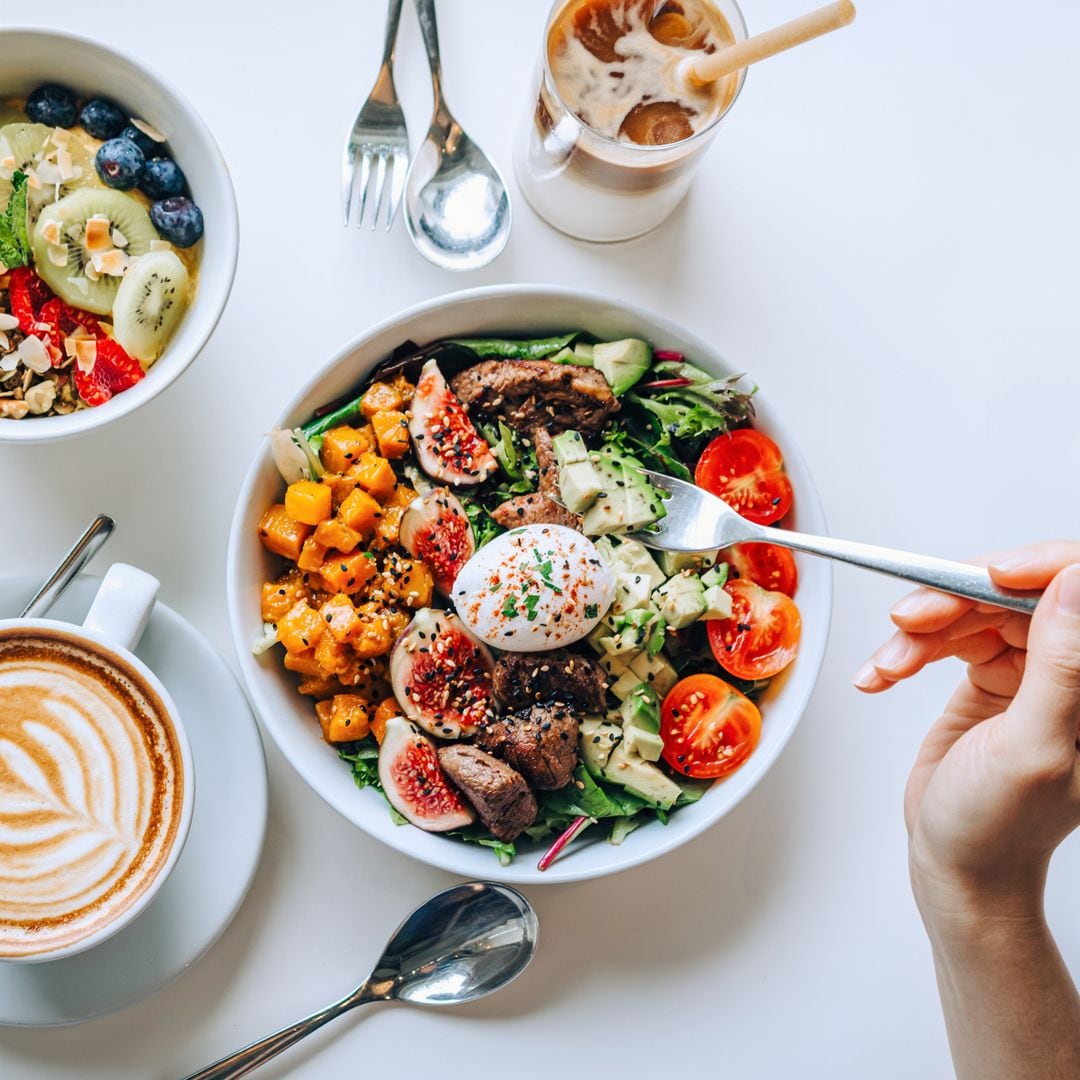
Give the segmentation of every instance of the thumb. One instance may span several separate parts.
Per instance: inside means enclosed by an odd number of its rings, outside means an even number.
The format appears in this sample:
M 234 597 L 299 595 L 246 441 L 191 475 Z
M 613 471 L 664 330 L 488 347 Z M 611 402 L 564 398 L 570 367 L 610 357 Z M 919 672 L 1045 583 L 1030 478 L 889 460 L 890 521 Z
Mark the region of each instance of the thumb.
M 1067 738 L 1071 747 L 1080 733 L 1080 563 L 1065 567 L 1055 578 L 1040 601 L 1032 619 L 1027 646 L 1027 655 L 1023 679 L 1012 708 L 1023 720 L 1028 731 L 1039 731 L 1053 744 Z

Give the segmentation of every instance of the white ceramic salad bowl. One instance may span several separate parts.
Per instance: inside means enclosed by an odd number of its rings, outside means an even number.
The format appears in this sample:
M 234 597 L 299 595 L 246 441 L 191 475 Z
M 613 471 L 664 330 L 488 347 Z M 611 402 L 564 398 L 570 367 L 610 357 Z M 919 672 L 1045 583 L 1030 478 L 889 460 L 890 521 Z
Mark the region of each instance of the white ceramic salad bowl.
M 50 28 L 0 28 L 0 102 L 10 97 L 23 97 L 40 84 L 55 82 L 71 87 L 77 94 L 112 98 L 165 134 L 171 151 L 182 164 L 193 196 L 203 212 L 206 224 L 195 298 L 165 350 L 141 381 L 97 407 L 78 410 L 65 416 L 29 417 L 16 421 L 0 421 L 0 442 L 26 443 L 59 440 L 82 434 L 130 413 L 153 398 L 179 377 L 201 351 L 221 316 L 232 287 L 239 247 L 238 218 L 231 175 L 213 136 L 194 108 L 175 88 L 141 64 L 93 40 Z
M 681 845 L 724 816 L 761 780 L 790 738 L 809 699 L 823 662 L 831 611 L 831 568 L 826 561 L 800 558 L 798 595 L 803 629 L 800 653 L 791 667 L 775 680 L 760 702 L 764 720 L 760 744 L 743 767 L 708 791 L 698 803 L 680 808 L 666 826 L 650 821 L 615 847 L 599 836 L 595 842 L 579 842 L 542 873 L 535 865 L 547 842 L 534 850 L 523 842 L 512 864 L 501 868 L 491 850 L 393 823 L 383 796 L 374 789 L 358 790 L 348 768 L 322 739 L 309 699 L 297 695 L 294 675 L 284 670 L 276 650 L 254 657 L 250 646 L 264 633 L 260 610 L 260 583 L 276 575 L 276 559 L 265 551 L 257 536 L 257 522 L 267 506 L 281 498 L 282 484 L 265 440 L 245 479 L 232 526 L 227 563 L 227 589 L 232 629 L 242 675 L 259 716 L 285 756 L 318 794 L 348 820 L 397 850 L 433 865 L 470 878 L 490 878 L 520 884 L 557 883 L 602 876 L 651 860 Z M 732 371 L 715 347 L 662 317 L 595 294 L 551 286 L 513 285 L 468 290 L 430 301 L 390 318 L 341 350 L 300 390 L 276 421 L 286 428 L 306 422 L 317 408 L 352 391 L 374 367 L 406 339 L 422 344 L 444 337 L 498 335 L 531 337 L 583 329 L 606 341 L 633 335 L 651 340 L 659 348 L 680 350 L 694 363 L 722 376 Z M 826 531 L 822 508 L 809 471 L 789 431 L 769 407 L 767 394 L 756 396 L 757 425 L 781 446 L 796 497 L 791 526 L 817 533 Z

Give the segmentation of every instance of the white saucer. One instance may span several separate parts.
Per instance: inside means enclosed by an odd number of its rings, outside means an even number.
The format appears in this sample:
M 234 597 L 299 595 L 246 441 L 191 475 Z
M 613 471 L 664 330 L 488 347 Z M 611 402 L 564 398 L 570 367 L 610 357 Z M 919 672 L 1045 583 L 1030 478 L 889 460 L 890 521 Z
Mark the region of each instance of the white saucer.
M 121 1008 L 154 992 L 196 962 L 225 930 L 245 896 L 259 862 L 267 817 L 267 783 L 265 759 L 260 737 L 245 697 L 229 668 L 211 645 L 183 618 L 159 601 L 136 652 L 160 678 L 177 703 L 188 733 L 196 772 L 195 806 L 189 837 L 174 870 L 150 906 L 124 930 L 97 947 L 67 959 L 35 964 L 0 964 L 0 1025 L 38 1026 L 74 1023 Z M 80 623 L 96 591 L 99 579 L 84 576 L 75 581 L 47 617 Z M 0 617 L 11 617 L 20 611 L 41 582 L 24 576 L 0 575 Z

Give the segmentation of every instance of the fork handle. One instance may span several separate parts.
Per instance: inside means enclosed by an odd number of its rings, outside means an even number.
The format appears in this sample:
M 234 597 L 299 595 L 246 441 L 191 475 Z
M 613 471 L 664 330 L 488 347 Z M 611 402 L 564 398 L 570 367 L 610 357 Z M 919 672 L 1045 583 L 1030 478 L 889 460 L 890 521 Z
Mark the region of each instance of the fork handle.
M 751 542 L 760 541 L 854 565 L 978 602 L 1026 614 L 1033 613 L 1041 592 L 1018 593 L 1000 589 L 992 581 L 987 570 L 979 566 L 896 550 L 875 545 L 753 525 L 745 539 Z
M 392 67 L 394 61 L 399 24 L 404 0 L 389 0 L 388 7 L 385 45 L 382 63 L 384 67 Z

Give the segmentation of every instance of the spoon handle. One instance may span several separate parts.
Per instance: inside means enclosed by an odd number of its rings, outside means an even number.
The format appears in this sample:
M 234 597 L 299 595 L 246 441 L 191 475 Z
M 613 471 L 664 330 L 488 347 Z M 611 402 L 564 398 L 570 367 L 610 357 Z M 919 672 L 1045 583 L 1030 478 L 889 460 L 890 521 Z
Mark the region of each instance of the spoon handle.
M 360 990 L 299 1021 L 247 1046 L 188 1076 L 183 1080 L 232 1080 L 246 1075 L 332 1020 L 355 1007 L 376 999 L 364 992 L 365 988 Z
M 755 527 L 747 540 L 766 542 L 806 553 L 829 558 L 913 582 L 937 590 L 986 604 L 1028 614 L 1033 612 L 1041 593 L 1014 593 L 997 588 L 984 567 L 852 541 L 810 535 L 781 529 Z
M 41 618 L 48 612 L 75 577 L 104 544 L 114 529 L 114 521 L 109 517 L 103 514 L 97 516 L 23 610 L 20 618 Z
M 438 99 L 441 94 L 441 60 L 434 0 L 416 0 L 416 7 L 423 38 L 427 53 L 432 80 L 436 91 L 436 111 L 439 103 Z

